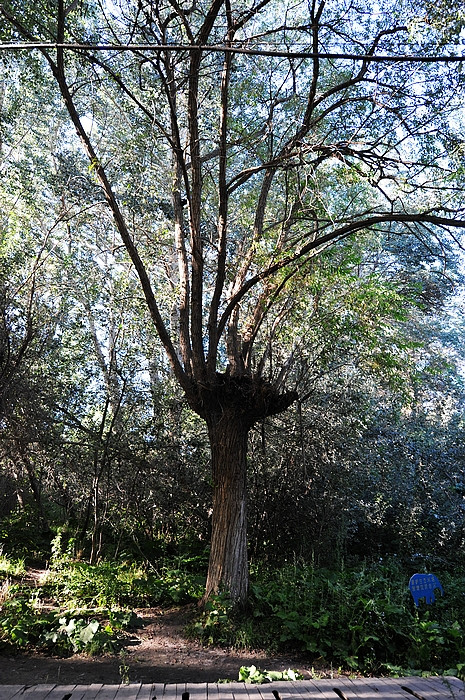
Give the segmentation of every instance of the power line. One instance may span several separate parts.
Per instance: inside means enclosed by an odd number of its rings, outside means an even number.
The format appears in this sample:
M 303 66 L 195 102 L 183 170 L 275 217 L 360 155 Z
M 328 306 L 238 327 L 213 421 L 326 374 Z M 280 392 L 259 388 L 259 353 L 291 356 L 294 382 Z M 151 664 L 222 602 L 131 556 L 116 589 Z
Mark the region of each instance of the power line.
M 218 45 L 142 44 L 104 44 L 33 42 L 20 42 L 18 43 L 0 43 L 0 50 L 18 51 L 37 50 L 54 50 L 58 49 L 74 51 L 107 51 L 114 52 L 137 51 L 150 51 L 159 52 L 163 51 L 184 52 L 198 51 L 214 53 L 226 53 L 296 59 L 319 59 L 346 60 L 362 62 L 444 63 L 456 63 L 465 62 L 465 55 L 434 56 L 398 55 L 381 55 L 292 51 L 283 51 L 268 49 L 258 49 Z

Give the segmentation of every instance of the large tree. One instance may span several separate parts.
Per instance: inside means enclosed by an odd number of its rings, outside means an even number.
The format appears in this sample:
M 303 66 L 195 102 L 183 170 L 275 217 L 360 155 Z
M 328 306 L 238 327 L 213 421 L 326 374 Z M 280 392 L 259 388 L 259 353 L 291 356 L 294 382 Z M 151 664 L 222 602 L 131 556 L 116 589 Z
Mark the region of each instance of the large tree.
M 426 5 L 410 2 L 368 6 L 352 2 L 314 2 L 203 0 L 118 0 L 112 3 L 2 0 L 2 42 L 34 43 L 44 61 L 36 66 L 38 91 L 47 69 L 57 87 L 90 164 L 89 171 L 104 198 L 138 279 L 152 320 L 174 374 L 191 408 L 206 421 L 211 448 L 213 503 L 211 554 L 205 596 L 222 589 L 240 603 L 247 595 L 246 485 L 248 432 L 257 421 L 286 410 L 299 394 L 291 367 L 296 358 L 290 333 L 289 354 L 274 353 L 273 342 L 288 322 L 297 323 L 306 306 L 300 302 L 316 256 L 344 240 L 376 229 L 387 237 L 408 234 L 441 257 L 446 238 L 465 225 L 464 201 L 454 161 L 461 153 L 460 140 L 454 136 L 454 114 L 460 102 L 460 76 L 452 64 L 402 61 L 404 53 L 433 54 L 441 43 L 438 28 L 428 22 Z M 318 301 L 308 288 L 309 305 Z M 375 60 L 380 55 L 391 54 L 391 60 Z

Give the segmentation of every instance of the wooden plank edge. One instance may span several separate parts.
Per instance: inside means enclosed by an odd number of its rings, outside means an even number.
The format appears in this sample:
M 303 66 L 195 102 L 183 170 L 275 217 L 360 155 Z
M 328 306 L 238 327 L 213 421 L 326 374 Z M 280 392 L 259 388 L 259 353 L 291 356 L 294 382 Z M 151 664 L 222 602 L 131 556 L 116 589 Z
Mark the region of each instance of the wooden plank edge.
M 21 692 L 25 689 L 26 685 L 13 685 L 0 685 L 0 700 L 11 700 L 16 696 L 20 695 Z

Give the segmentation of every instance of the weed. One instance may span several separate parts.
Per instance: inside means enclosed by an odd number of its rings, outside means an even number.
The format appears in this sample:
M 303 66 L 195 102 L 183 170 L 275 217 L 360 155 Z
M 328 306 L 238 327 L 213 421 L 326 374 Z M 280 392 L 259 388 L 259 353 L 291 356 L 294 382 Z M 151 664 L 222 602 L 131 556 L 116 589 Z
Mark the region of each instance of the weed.
M 0 635 L 3 641 L 18 647 L 51 648 L 56 653 L 65 654 L 83 652 L 91 655 L 105 653 L 114 653 L 120 649 L 124 640 L 121 631 L 125 627 L 121 623 L 118 629 L 105 619 L 104 613 L 99 620 L 94 613 L 57 610 L 45 612 L 37 608 L 34 601 L 22 595 L 17 596 L 6 601 L 2 606 L 2 617 L 0 621 Z
M 177 569 L 163 568 L 160 575 L 149 572 L 139 564 L 123 562 L 103 562 L 97 565 L 91 565 L 81 561 L 68 561 L 66 567 L 55 567 L 50 571 L 47 582 L 57 600 L 71 606 L 78 606 L 84 604 L 91 607 L 101 607 L 108 608 L 125 606 L 140 607 L 166 603 L 182 604 L 199 599 L 202 595 L 204 584 L 204 577 L 194 573 L 188 573 Z
M 26 573 L 25 561 L 24 558 L 13 559 L 1 554 L 0 557 L 0 579 L 5 577 L 13 577 L 18 578 L 22 576 Z
M 119 667 L 119 672 L 121 680 L 121 685 L 128 685 L 130 681 L 129 680 L 129 672 L 130 668 L 127 662 L 127 652 L 124 650 L 122 650 L 119 655 L 121 660 Z
M 251 583 L 249 605 L 245 614 L 239 615 L 231 607 L 227 598 L 218 595 L 210 600 L 200 618 L 189 630 L 207 644 L 262 648 L 274 651 L 303 650 L 315 659 L 321 657 L 325 662 L 356 672 L 370 673 L 431 671 L 440 672 L 453 670 L 456 675 L 463 675 L 465 667 L 465 631 L 460 622 L 465 616 L 465 602 L 463 598 L 463 581 L 458 582 L 458 576 L 449 587 L 446 574 L 440 576 L 447 593 L 447 599 L 439 599 L 432 608 L 421 606 L 419 610 L 415 608 L 407 587 L 409 575 L 404 572 L 397 561 L 393 560 L 339 571 L 320 569 L 297 563 L 274 572 L 257 571 Z
M 240 667 L 238 681 L 253 684 L 261 684 L 274 681 L 294 681 L 303 679 L 303 677 L 296 669 L 288 669 L 282 672 L 261 670 L 254 665 L 248 667 L 244 666 Z

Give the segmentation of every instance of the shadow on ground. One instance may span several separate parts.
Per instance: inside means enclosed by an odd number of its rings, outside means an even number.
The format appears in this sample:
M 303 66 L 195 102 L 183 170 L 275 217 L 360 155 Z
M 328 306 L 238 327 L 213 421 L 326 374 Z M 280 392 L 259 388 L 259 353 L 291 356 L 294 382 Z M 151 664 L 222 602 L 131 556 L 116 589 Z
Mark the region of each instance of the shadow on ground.
M 183 632 L 193 610 L 187 607 L 168 610 L 154 609 L 136 611 L 144 618 L 144 627 L 133 634 L 129 643 L 119 655 L 91 657 L 83 655 L 75 655 L 68 658 L 60 658 L 39 654 L 13 654 L 9 652 L 0 653 L 0 684 L 25 684 L 48 683 L 77 684 L 100 683 L 113 684 L 129 678 L 131 682 L 155 683 L 216 682 L 221 679 L 237 680 L 240 666 L 254 664 L 263 669 L 280 671 L 290 668 L 297 668 L 306 677 L 310 677 L 309 660 L 303 656 L 283 655 L 269 656 L 262 652 L 244 652 L 232 650 L 205 648 L 196 642 L 185 638 Z M 322 675 L 326 675 L 322 668 Z

